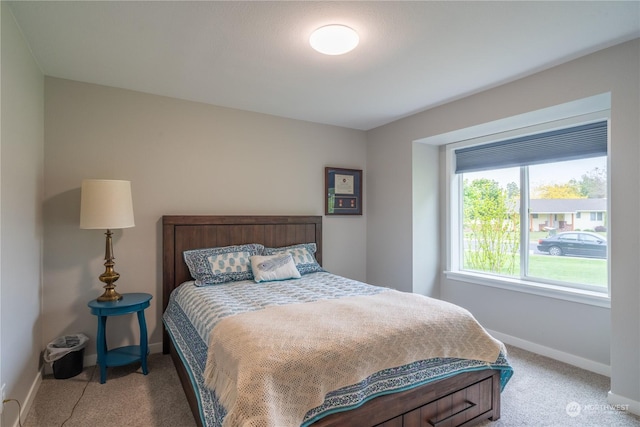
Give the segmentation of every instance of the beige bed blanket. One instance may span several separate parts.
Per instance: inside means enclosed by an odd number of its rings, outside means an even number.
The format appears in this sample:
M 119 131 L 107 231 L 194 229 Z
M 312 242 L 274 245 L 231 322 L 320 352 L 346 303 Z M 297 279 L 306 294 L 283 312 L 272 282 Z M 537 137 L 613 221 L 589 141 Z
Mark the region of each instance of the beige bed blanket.
M 262 310 L 240 314 L 222 319 L 211 332 L 204 382 L 214 390 L 228 413 L 222 427 L 269 427 L 300 426 L 307 411 L 320 405 L 328 392 L 359 382 L 378 371 L 436 357 L 451 357 L 495 362 L 503 345 L 488 335 L 468 311 L 452 304 L 418 295 L 389 290 L 372 296 L 359 296 L 282 306 L 271 306 Z

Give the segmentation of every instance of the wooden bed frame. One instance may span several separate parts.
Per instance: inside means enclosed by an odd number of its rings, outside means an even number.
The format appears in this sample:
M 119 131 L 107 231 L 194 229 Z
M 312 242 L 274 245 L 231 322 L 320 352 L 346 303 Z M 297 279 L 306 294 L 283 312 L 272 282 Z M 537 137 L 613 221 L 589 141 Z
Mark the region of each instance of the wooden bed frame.
M 500 371 L 488 369 L 462 373 L 406 391 L 374 398 L 356 409 L 327 416 L 314 423 L 311 427 L 438 427 L 469 426 L 486 419 L 497 420 L 500 416 Z M 182 283 L 191 279 L 182 255 L 184 250 L 252 243 L 260 243 L 270 248 L 302 243 L 316 242 L 318 249 L 316 255 L 317 261 L 322 265 L 322 216 L 163 216 L 163 313 L 166 309 L 171 291 Z M 166 330 L 163 335 L 163 352 L 171 355 L 198 427 L 203 425 L 195 393 L 186 370 Z

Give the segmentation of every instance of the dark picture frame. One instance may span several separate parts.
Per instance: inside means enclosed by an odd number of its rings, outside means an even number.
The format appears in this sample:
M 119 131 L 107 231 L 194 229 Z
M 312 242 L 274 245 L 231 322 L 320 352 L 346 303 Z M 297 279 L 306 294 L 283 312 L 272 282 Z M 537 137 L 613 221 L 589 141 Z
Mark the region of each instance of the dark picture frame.
M 325 167 L 325 215 L 362 215 L 363 209 L 363 204 L 362 187 L 363 179 L 362 170 L 330 167 Z

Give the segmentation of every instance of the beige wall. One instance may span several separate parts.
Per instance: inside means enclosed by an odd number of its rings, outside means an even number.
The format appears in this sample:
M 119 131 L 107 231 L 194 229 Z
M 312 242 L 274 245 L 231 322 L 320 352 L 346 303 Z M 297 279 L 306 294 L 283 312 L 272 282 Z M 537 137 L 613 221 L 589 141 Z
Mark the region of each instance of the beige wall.
M 415 156 L 412 152 L 413 141 L 557 105 L 610 91 L 612 100 L 611 115 L 610 180 L 611 310 L 603 308 L 449 280 L 442 276 L 440 283 L 440 294 L 442 298 L 461 305 L 473 312 L 485 327 L 533 344 L 539 349 L 572 356 L 589 364 L 611 366 L 612 392 L 621 404 L 626 399 L 640 412 L 640 264 L 638 260 L 640 244 L 640 225 L 637 215 L 629 215 L 640 208 L 639 176 L 640 146 L 640 40 L 634 40 L 587 56 L 502 86 L 421 113 L 368 132 L 367 137 L 368 190 L 367 259 L 367 280 L 374 283 L 389 283 L 395 279 L 399 288 L 405 290 L 425 288 L 424 278 L 414 274 L 412 251 L 418 244 L 431 252 L 437 246 L 444 255 L 447 248 L 446 235 L 441 231 L 439 244 L 431 234 L 416 235 L 411 229 L 424 229 L 424 221 L 433 230 L 444 230 L 446 225 L 444 180 L 432 160 L 424 163 L 426 172 L 421 176 L 407 170 Z M 441 195 L 426 204 L 411 206 L 411 195 L 415 190 Z M 431 269 L 431 275 L 439 275 L 445 267 L 443 254 L 442 262 Z M 441 220 L 431 220 L 433 208 L 439 209 Z M 385 254 L 392 254 L 392 262 L 382 264 Z
M 161 343 L 161 298 L 160 217 L 166 214 L 285 214 L 322 215 L 324 211 L 324 166 L 366 169 L 366 148 L 364 132 L 258 114 L 118 89 L 52 78 L 45 78 L 45 231 L 43 307 L 45 342 L 61 334 L 80 331 L 95 338 L 96 320 L 89 312 L 86 303 L 100 294 L 101 288 L 97 276 L 104 271 L 104 231 L 79 229 L 80 184 L 83 178 L 131 179 L 136 227 L 113 232 L 116 269 L 121 275 L 116 288 L 121 292 L 147 292 L 153 295 L 152 305 L 146 312 L 151 345 Z M 359 280 L 365 280 L 366 214 L 361 217 L 324 217 L 324 267 L 333 272 Z M 111 346 L 138 338 L 137 323 L 126 317 L 109 319 L 107 330 Z M 93 339 L 86 354 L 95 354 Z
M 33 58 L 5 2 L 1 2 L 1 74 L 0 189 L 0 383 L 6 384 L 6 397 L 22 401 L 23 416 L 29 408 L 33 395 L 30 390 L 39 383 L 40 352 L 42 347 L 41 288 L 42 252 L 42 215 L 44 136 L 44 78 Z M 14 403 L 4 405 L 4 410 L 0 418 L 0 425 L 17 425 L 18 407 Z

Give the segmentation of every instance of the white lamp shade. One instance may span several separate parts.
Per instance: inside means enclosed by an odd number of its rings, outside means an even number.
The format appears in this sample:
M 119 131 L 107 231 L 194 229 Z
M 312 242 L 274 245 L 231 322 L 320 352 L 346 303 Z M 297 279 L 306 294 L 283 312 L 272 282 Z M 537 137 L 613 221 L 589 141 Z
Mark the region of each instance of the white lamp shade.
M 116 229 L 134 227 L 134 222 L 133 207 L 130 181 L 114 180 L 87 179 L 82 181 L 81 195 L 80 228 L 85 229 Z

